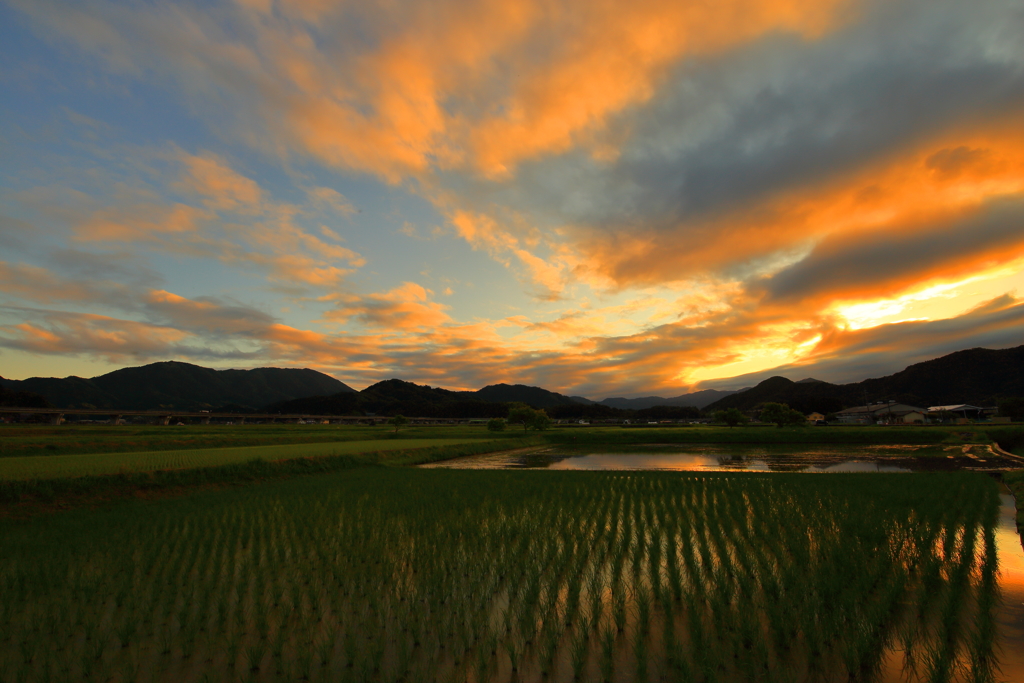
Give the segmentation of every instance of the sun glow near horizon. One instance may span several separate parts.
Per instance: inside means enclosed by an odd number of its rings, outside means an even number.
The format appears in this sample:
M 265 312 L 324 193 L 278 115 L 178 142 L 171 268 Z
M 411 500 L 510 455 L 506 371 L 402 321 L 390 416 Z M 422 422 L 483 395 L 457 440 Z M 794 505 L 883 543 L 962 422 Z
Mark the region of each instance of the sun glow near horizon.
M 909 321 L 933 321 L 957 317 L 977 306 L 1008 292 L 1012 294 L 1024 288 L 1024 261 L 1009 268 L 999 268 L 989 272 L 971 276 L 955 282 L 935 284 L 894 298 L 837 306 L 832 309 L 850 329 L 856 330 Z

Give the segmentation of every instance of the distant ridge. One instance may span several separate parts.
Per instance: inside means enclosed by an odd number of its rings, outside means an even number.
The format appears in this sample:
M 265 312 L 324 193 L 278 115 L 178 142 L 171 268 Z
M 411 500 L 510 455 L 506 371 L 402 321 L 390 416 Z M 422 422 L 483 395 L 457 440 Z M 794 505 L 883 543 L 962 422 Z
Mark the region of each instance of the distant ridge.
M 389 379 L 375 384 L 359 392 L 313 397 L 276 403 L 266 407 L 267 412 L 321 414 L 350 414 L 371 413 L 385 415 L 402 414 L 421 417 L 466 417 L 471 418 L 502 417 L 507 414 L 506 402 L 522 402 L 537 408 L 582 407 L 581 403 L 569 397 L 537 387 L 505 384 L 490 385 L 477 391 L 454 391 L 417 384 L 396 379 Z
M 48 402 L 58 408 L 94 406 L 98 408 L 157 409 L 164 407 L 189 410 L 228 407 L 286 413 L 335 414 L 398 414 L 428 417 L 492 417 L 506 414 L 509 401 L 547 409 L 552 416 L 595 419 L 629 416 L 617 411 L 648 411 L 659 408 L 718 410 L 733 407 L 746 411 L 763 402 L 783 402 L 802 412 L 833 412 L 868 401 L 893 400 L 923 407 L 959 403 L 988 406 L 1005 397 L 1024 397 L 1024 346 L 1004 350 L 970 349 L 913 365 L 893 375 L 840 385 L 809 378 L 796 381 L 774 376 L 753 387 L 735 391 L 705 390 L 673 397 L 606 398 L 598 402 L 579 396 L 568 396 L 529 385 L 491 384 L 477 391 L 454 391 L 391 378 L 358 392 L 334 378 L 310 369 L 259 368 L 250 370 L 218 370 L 172 361 L 122 369 L 89 379 L 77 377 L 10 380 L 0 378 L 0 404 L 42 405 Z
M 0 376 L 0 407 L 26 407 L 33 408 L 35 407 L 48 408 L 53 406 L 46 398 L 39 394 L 26 391 L 17 391 L 7 387 L 4 379 Z
M 473 393 L 478 400 L 498 402 L 521 402 L 539 408 L 546 408 L 561 405 L 573 405 L 581 402 L 575 398 L 566 396 L 537 387 L 518 384 L 514 385 L 501 384 L 487 386 Z
M 725 397 L 707 406 L 708 410 L 732 408 L 748 410 L 763 402 L 783 402 L 804 413 L 813 411 L 828 413 L 870 401 L 893 400 L 921 407 L 964 403 L 982 406 L 994 406 L 1000 398 L 1024 396 L 1024 345 L 1014 348 L 999 350 L 978 348 L 960 351 L 938 358 L 912 365 L 892 375 L 841 385 L 818 381 L 795 382 L 783 377 L 772 377 L 743 392 Z
M 259 368 L 248 370 L 217 370 L 175 361 L 167 361 L 136 367 L 126 368 L 89 379 L 77 377 L 57 378 L 31 378 L 24 380 L 0 380 L 9 391 L 40 394 L 56 407 L 82 407 L 87 404 L 100 408 L 157 409 L 164 407 L 193 410 L 214 408 L 229 404 L 243 408 L 256 409 L 273 402 L 310 396 L 355 391 L 343 383 L 323 373 L 308 369 Z

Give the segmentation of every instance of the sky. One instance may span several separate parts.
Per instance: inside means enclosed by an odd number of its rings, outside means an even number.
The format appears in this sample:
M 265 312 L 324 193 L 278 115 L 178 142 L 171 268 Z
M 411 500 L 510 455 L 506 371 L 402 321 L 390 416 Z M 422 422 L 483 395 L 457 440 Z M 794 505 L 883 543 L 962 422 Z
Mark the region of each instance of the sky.
M 1017 0 L 544 0 L 236 0 L 228 2 L 0 0 L 0 377 L 99 375 L 121 367 L 173 359 L 215 368 L 312 367 L 359 389 L 392 377 L 456 390 L 516 382 L 596 399 L 747 386 L 771 375 L 845 382 L 889 374 L 915 363 L 968 347 L 1004 348 L 1024 344 L 1024 4 Z

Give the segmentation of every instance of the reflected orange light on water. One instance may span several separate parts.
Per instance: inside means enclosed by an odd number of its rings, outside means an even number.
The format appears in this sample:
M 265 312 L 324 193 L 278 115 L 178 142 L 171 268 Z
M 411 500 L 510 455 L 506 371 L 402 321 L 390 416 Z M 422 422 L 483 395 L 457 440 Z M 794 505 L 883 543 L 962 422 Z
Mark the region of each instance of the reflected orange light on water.
M 999 655 L 1001 672 L 1001 680 L 1024 681 L 1024 548 L 1017 532 L 1015 520 L 1016 512 L 1013 496 L 1002 492 L 1000 522 L 996 532 L 996 540 L 999 562 L 999 580 L 1002 596 L 1002 604 L 997 615 L 1001 646 Z

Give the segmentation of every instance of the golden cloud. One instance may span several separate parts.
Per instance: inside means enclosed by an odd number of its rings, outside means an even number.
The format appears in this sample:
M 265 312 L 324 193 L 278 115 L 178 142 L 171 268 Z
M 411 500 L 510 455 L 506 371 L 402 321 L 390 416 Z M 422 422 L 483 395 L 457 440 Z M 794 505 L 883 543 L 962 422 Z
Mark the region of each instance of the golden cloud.
M 572 257 L 575 275 L 596 285 L 612 283 L 616 287 L 658 284 L 756 262 L 766 262 L 770 270 L 778 270 L 805 256 L 817 244 L 834 244 L 833 251 L 841 252 L 846 246 L 888 240 L 893 235 L 918 234 L 923 242 L 932 231 L 939 237 L 951 222 L 968 219 L 995 201 L 1024 195 L 1024 149 L 1014 126 L 1002 118 L 976 130 L 952 130 L 912 148 L 900 150 L 848 173 L 777 192 L 763 199 L 709 216 L 701 216 L 662 228 L 634 226 L 597 230 L 580 225 L 565 229 L 579 255 Z M 994 252 L 983 259 L 963 263 L 963 269 L 949 264 L 937 264 L 937 270 L 949 268 L 951 277 L 960 277 L 964 271 L 976 268 L 987 259 L 993 266 L 1000 259 Z M 908 287 L 927 275 L 909 272 L 902 282 L 878 282 L 879 287 Z M 1016 249 L 1003 250 L 1004 259 L 1016 258 Z M 771 266 L 772 254 L 779 264 Z
M 329 301 L 336 304 L 336 308 L 325 313 L 324 318 L 331 321 L 344 322 L 354 319 L 372 327 L 384 328 L 397 332 L 409 330 L 435 328 L 453 321 L 446 312 L 447 306 L 429 300 L 432 292 L 415 283 L 408 282 L 385 293 L 372 294 L 364 296 L 335 294 L 322 297 L 321 301 Z
M 224 160 L 212 154 L 194 155 L 179 151 L 178 158 L 183 167 L 182 176 L 173 186 L 183 193 L 201 196 L 207 208 L 216 211 L 230 211 L 242 213 L 257 213 L 261 211 L 263 192 L 257 183 L 230 168 Z

